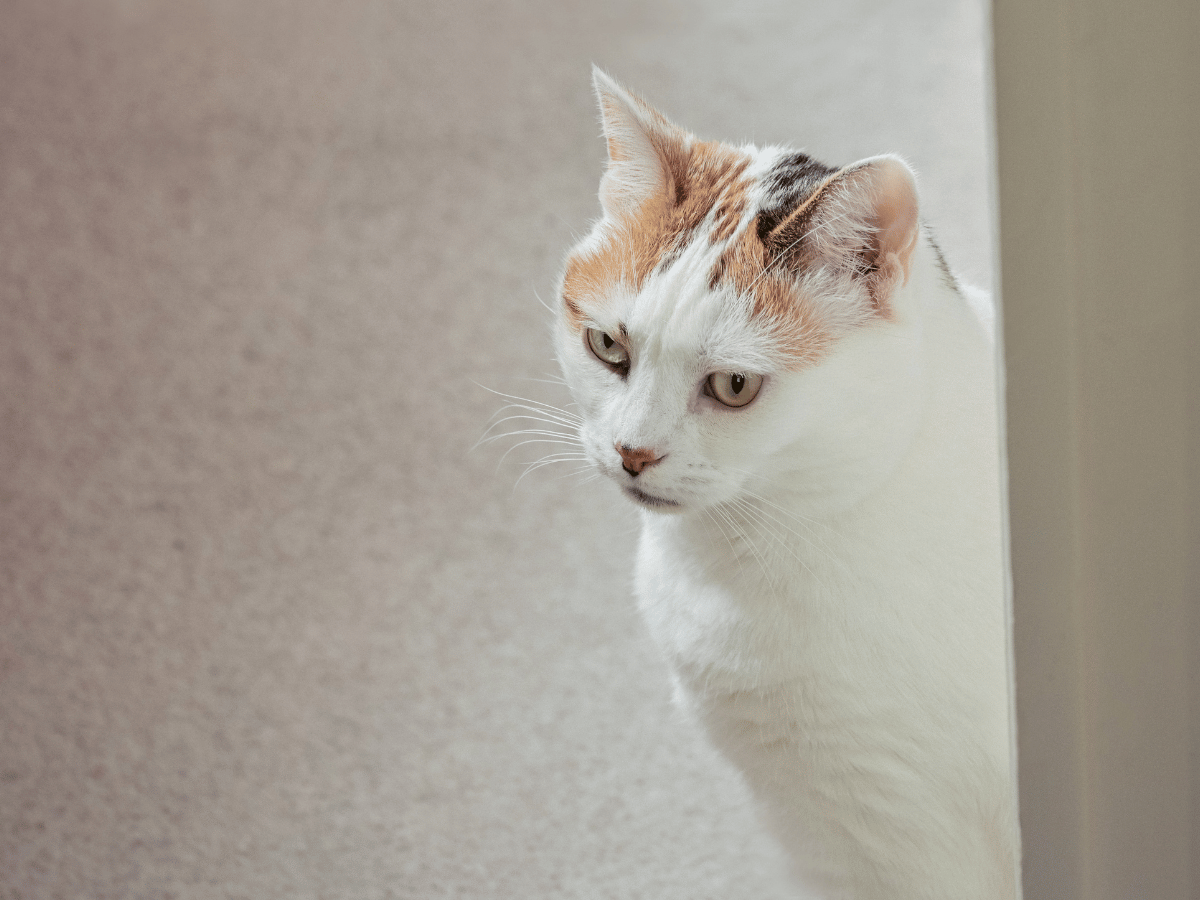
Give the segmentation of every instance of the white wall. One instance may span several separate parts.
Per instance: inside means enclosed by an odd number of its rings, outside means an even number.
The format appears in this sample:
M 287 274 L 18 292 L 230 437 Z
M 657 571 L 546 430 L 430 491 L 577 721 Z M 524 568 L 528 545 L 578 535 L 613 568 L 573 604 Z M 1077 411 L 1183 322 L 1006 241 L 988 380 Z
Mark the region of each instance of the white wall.
M 1017 704 L 1025 883 L 1027 900 L 1200 898 L 1200 515 L 1200 197 L 1196 167 L 1200 159 L 1200 7 L 1194 0 L 1072 2 L 1067 0 L 993 0 L 1002 290 L 1005 327 Z

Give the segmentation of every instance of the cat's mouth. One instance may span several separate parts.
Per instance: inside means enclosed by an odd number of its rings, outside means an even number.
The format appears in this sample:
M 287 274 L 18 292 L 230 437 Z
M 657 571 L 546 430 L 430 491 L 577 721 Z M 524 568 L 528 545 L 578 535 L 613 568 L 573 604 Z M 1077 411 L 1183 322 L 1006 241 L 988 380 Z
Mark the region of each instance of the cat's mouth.
M 682 505 L 676 501 L 671 500 L 654 496 L 631 485 L 626 485 L 622 488 L 628 496 L 646 506 L 652 508 L 663 510 L 674 508 L 678 508 Z

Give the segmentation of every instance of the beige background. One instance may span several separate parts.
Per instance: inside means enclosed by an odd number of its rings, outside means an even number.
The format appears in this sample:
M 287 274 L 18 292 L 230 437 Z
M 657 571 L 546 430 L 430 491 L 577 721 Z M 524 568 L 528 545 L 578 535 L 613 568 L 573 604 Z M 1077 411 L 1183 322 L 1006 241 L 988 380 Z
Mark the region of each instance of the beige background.
M 551 371 L 546 310 L 563 252 L 594 215 L 602 153 L 588 73 L 595 60 L 704 136 L 796 143 L 834 163 L 895 150 L 920 171 L 924 205 L 953 263 L 977 282 L 991 277 L 981 4 L 971 1 L 797 3 L 793 0 L 452 3 L 444 0 L 88 0 L 6 0 L 0 7 L 0 899 L 41 898 L 766 898 L 786 896 L 773 882 L 773 850 L 757 827 L 742 787 L 671 708 L 666 673 L 637 620 L 628 589 L 635 514 L 608 486 L 544 468 L 515 485 L 527 447 L 499 466 L 501 445 L 469 452 L 500 402 L 482 386 L 566 402 L 558 387 L 533 381 Z

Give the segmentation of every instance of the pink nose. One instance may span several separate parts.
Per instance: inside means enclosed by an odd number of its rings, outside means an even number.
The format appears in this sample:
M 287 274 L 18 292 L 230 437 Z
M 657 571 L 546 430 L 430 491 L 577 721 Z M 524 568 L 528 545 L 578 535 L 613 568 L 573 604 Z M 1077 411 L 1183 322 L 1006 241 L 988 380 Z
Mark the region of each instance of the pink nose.
M 646 448 L 635 449 L 621 444 L 616 444 L 615 448 L 623 460 L 623 468 L 631 475 L 636 477 L 646 468 L 659 462 L 664 457 L 655 455 L 653 450 Z

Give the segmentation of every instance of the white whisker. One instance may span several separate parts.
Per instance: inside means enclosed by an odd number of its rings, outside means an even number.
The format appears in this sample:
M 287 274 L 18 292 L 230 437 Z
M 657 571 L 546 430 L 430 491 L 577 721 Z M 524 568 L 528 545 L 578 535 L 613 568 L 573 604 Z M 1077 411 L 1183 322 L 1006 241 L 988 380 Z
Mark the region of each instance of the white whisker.
M 519 429 L 511 431 L 505 431 L 495 434 L 490 433 L 502 424 L 513 421 L 532 421 L 551 426 L 559 423 L 550 422 L 529 416 L 511 416 L 493 424 L 475 446 L 491 442 L 506 437 L 523 434 L 533 434 L 546 435 L 565 438 L 573 438 L 577 435 L 575 431 L 557 430 L 553 428 L 531 429 Z
M 594 470 L 579 435 L 584 420 L 576 413 L 552 404 L 496 390 L 482 385 L 478 385 L 489 392 L 508 401 L 491 416 L 482 435 L 472 449 L 506 439 L 513 441 L 498 458 L 497 465 L 498 470 L 513 452 L 525 446 L 537 444 L 547 448 L 560 447 L 543 456 L 523 463 L 523 470 L 514 482 L 514 490 L 526 476 L 535 471 L 560 463 L 571 463 L 573 468 L 560 477 L 576 476 Z M 546 383 L 564 383 L 560 378 Z M 535 381 L 544 379 L 525 379 Z
M 586 461 L 586 458 L 578 454 L 556 454 L 533 462 L 526 465 L 525 469 L 514 483 L 514 491 L 524 477 L 533 471 L 560 462 L 575 462 Z
M 548 420 L 553 420 L 565 425 L 577 426 L 582 423 L 582 418 L 571 412 L 548 406 L 534 406 L 527 403 L 510 403 L 502 407 L 493 415 L 489 421 L 494 420 L 498 416 L 509 410 L 521 410 Z
M 497 469 L 512 452 L 520 447 L 535 443 L 539 443 L 560 444 L 566 446 L 578 447 L 578 443 L 567 440 L 561 440 L 542 438 L 538 438 L 521 441 L 508 448 L 500 458 Z
M 506 393 L 488 387 L 477 382 L 473 382 L 479 387 L 495 395 L 520 404 L 531 404 L 550 411 L 570 416 L 575 415 L 545 402 Z

